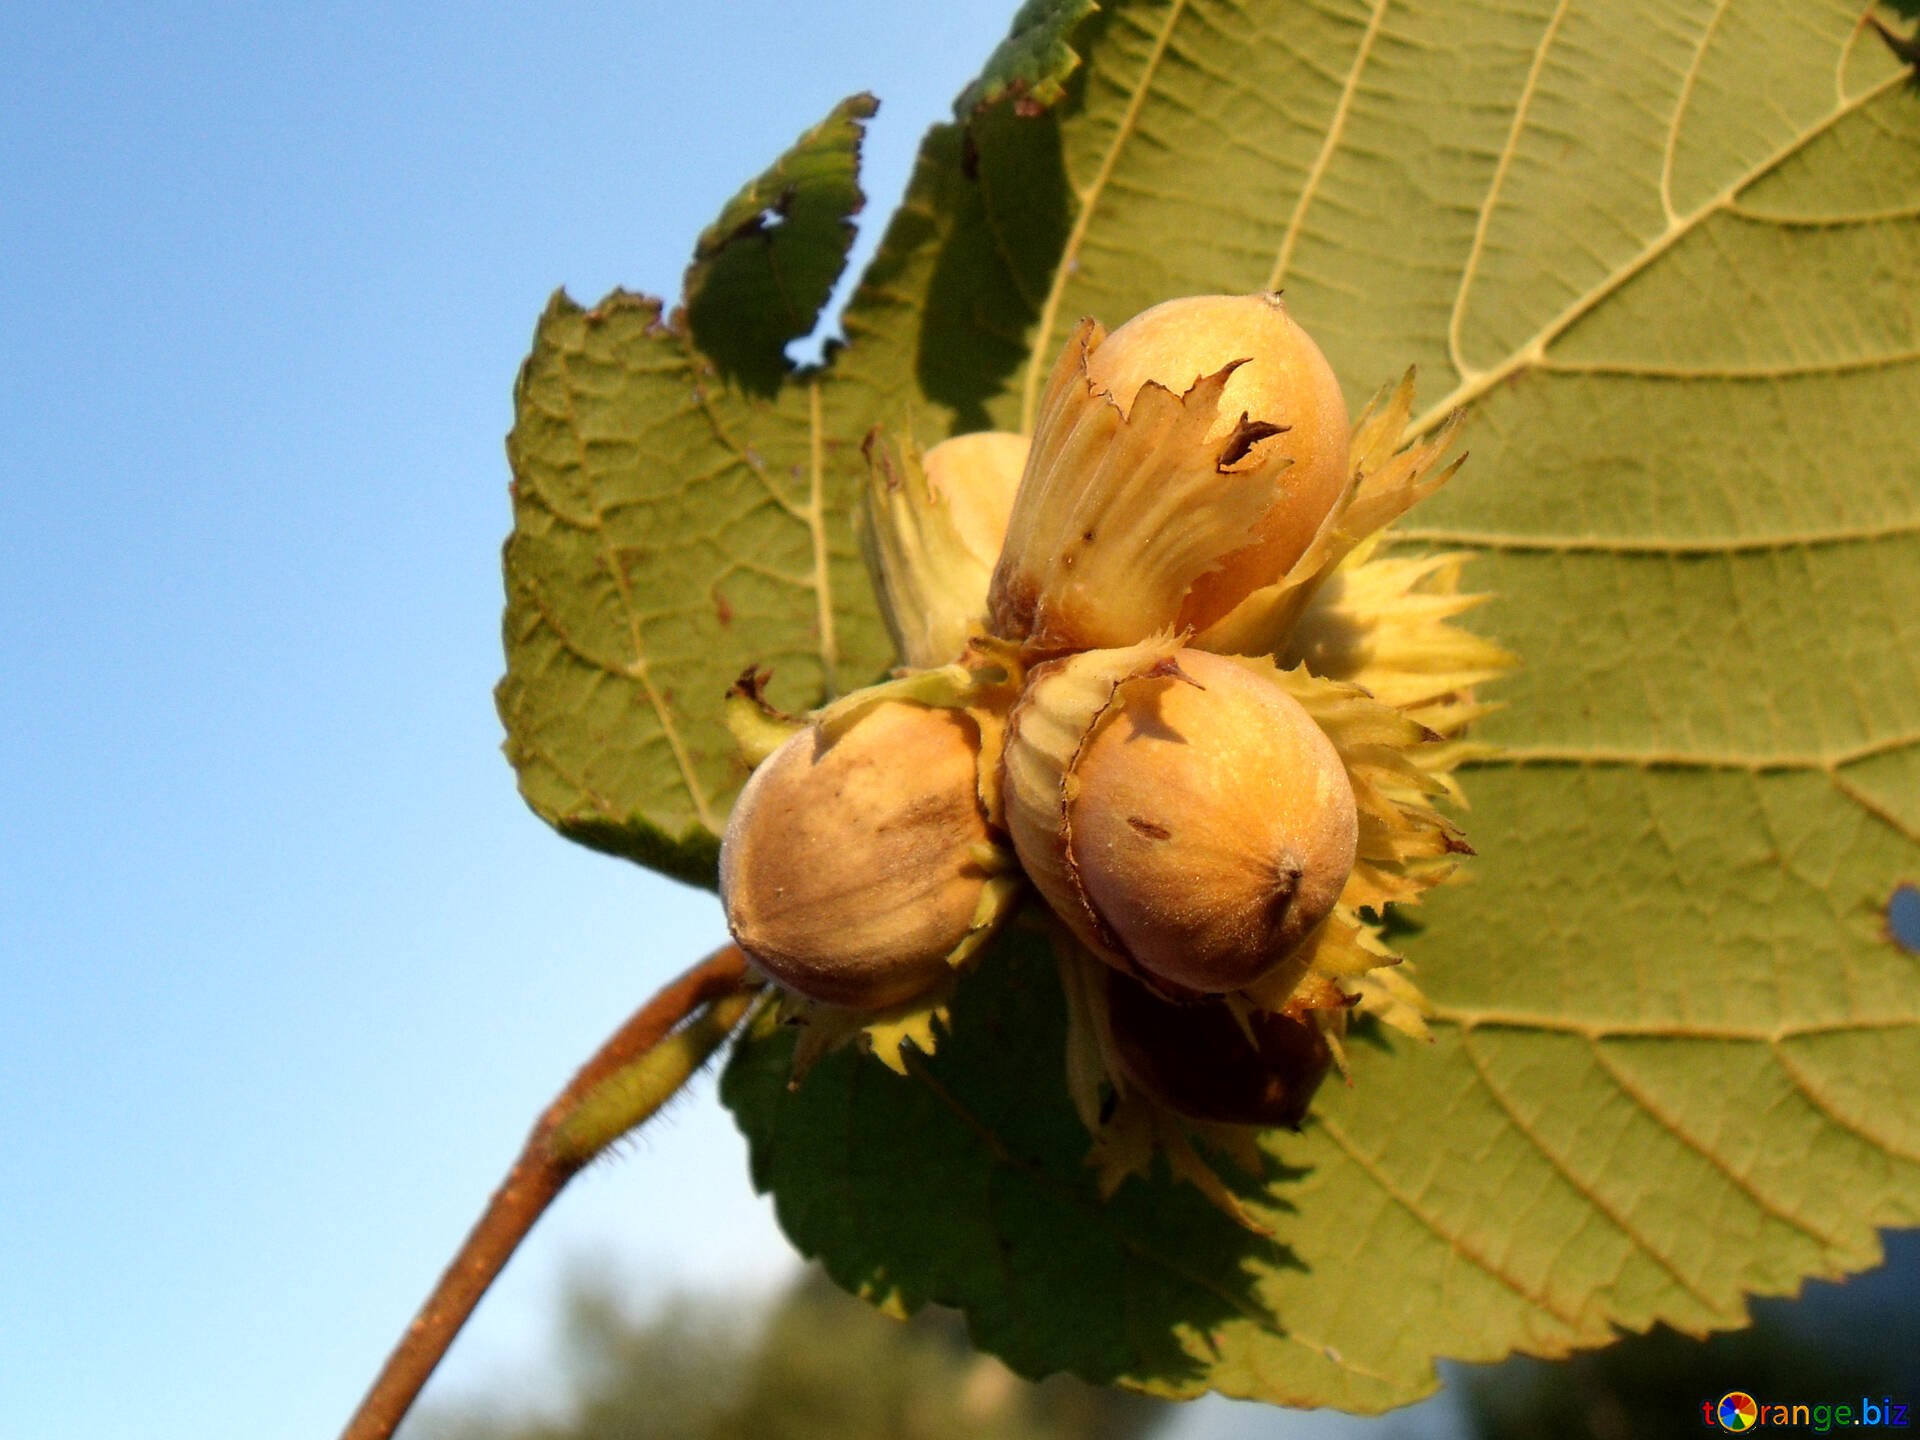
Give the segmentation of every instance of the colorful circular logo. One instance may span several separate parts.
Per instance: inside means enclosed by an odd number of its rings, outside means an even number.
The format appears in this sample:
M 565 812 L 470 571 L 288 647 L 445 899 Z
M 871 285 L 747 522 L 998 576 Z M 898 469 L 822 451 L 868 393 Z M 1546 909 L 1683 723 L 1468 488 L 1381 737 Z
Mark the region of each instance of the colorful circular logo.
M 1758 1422 L 1758 1406 L 1751 1396 L 1743 1392 L 1730 1392 L 1720 1400 L 1717 1409 L 1717 1420 L 1725 1430 L 1737 1432 L 1746 1431 Z

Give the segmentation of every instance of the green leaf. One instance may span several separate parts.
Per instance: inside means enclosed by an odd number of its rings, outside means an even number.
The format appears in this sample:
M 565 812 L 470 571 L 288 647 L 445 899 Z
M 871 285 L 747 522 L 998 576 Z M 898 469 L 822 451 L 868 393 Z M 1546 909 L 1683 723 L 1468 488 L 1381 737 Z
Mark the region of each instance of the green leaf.
M 789 384 L 772 404 L 728 387 L 681 330 L 663 322 L 658 303 L 618 292 L 589 311 L 558 294 L 543 315 L 516 389 L 516 422 L 507 447 L 514 474 L 515 527 L 505 549 L 507 674 L 496 692 L 510 758 L 531 808 L 568 837 L 698 884 L 713 885 L 720 829 L 745 771 L 723 716 L 726 689 L 750 662 L 772 667 L 772 703 L 800 711 L 837 692 L 842 669 L 861 684 L 885 667 L 887 643 L 846 517 L 854 478 L 825 432 L 817 377 Z
M 791 373 L 771 398 L 728 382 L 683 323 L 664 317 L 659 302 L 617 292 L 589 311 L 557 294 L 541 319 L 515 391 L 516 421 L 508 442 L 516 519 L 505 549 L 507 673 L 495 693 L 521 792 L 535 812 L 569 838 L 699 885 L 715 884 L 719 831 L 746 772 L 724 720 L 724 693 L 749 665 L 771 668 L 770 703 L 796 713 L 879 677 L 893 658 L 860 557 L 852 516 L 865 473 L 859 445 L 875 423 L 917 429 L 927 442 L 986 424 L 982 403 L 1026 355 L 1020 339 L 1067 229 L 1054 123 L 1020 119 L 1005 108 L 986 113 L 971 132 L 992 176 L 963 174 L 960 130 L 944 126 L 931 133 L 909 192 L 842 323 L 850 341 L 827 368 Z M 1010 213 L 983 214 L 989 183 Z
M 1127 1316 L 1131 1335 L 1187 1337 L 1215 1319 L 1190 1293 L 1148 1303 L 1127 1266 L 1094 1263 L 1050 1288 L 997 1279 L 988 1251 L 929 1254 L 911 1238 L 849 1240 L 806 1201 L 822 1183 L 884 1204 L 882 1180 L 979 1152 L 966 1123 L 902 1122 L 878 1072 L 817 1072 L 793 1101 L 733 1095 L 791 1234 L 850 1280 L 966 1304 L 985 1342 L 1030 1367 L 1366 1409 L 1401 1402 L 1431 1386 L 1431 1357 L 1561 1352 L 1661 1320 L 1694 1329 L 1740 1323 L 1745 1297 L 1875 1263 L 1878 1225 L 1920 1222 L 1920 1134 L 1903 1099 L 1920 1080 L 1920 976 L 1880 930 L 1886 896 L 1920 861 L 1920 495 L 1920 428 L 1909 401 L 1920 344 L 1908 296 L 1920 256 L 1920 116 L 1889 56 L 1859 41 L 1851 10 L 1698 5 L 1684 27 L 1542 5 L 1533 16 L 1383 7 L 1336 16 L 1194 4 L 1120 7 L 1088 52 L 1085 106 L 1059 113 L 1072 223 L 1018 366 L 984 351 L 982 410 L 1017 424 L 1052 350 L 1082 312 L 1114 321 L 1171 294 L 1280 286 L 1359 395 L 1417 359 L 1432 399 L 1426 426 L 1457 404 L 1473 408 L 1468 472 L 1420 521 L 1423 543 L 1481 550 L 1474 579 L 1502 596 L 1483 623 L 1526 660 L 1489 732 L 1513 757 L 1471 776 L 1474 883 L 1440 897 L 1411 945 L 1440 1013 L 1432 1049 L 1362 1054 L 1355 1089 L 1330 1095 L 1305 1137 L 1274 1146 L 1302 1175 L 1273 1187 L 1287 1258 L 1226 1251 L 1205 1274 L 1215 1287 L 1248 1275 L 1270 1316 L 1183 1370 L 1098 1332 L 1096 1317 Z M 963 1008 L 939 1073 L 961 1103 L 992 1111 L 1014 1042 L 972 1059 Z M 989 1205 L 998 1246 L 1044 1250 L 1077 1227 Z M 773 1106 L 878 1114 L 831 1149 Z M 974 199 L 992 228 L 998 175 L 987 153 Z M 1045 1060 L 1015 1077 L 1034 1096 L 1047 1084 Z
M 811 330 L 843 266 L 862 196 L 855 179 L 862 126 L 877 104 L 863 94 L 846 100 L 733 199 L 698 241 L 683 311 L 664 319 L 659 302 L 617 292 L 590 311 L 557 294 L 541 319 L 515 391 L 516 421 L 508 443 L 516 521 L 505 551 L 507 673 L 496 696 L 522 793 L 536 812 L 570 838 L 697 884 L 714 884 L 720 828 L 745 772 L 722 716 L 725 690 L 749 664 L 774 667 L 773 701 L 800 711 L 838 692 L 842 667 L 861 684 L 887 664 L 886 641 L 848 521 L 863 430 L 826 429 L 819 372 L 792 373 L 783 346 Z
M 1101 1207 L 1065 1100 L 1051 972 L 1014 946 L 960 988 L 954 1034 L 917 1078 L 840 1056 L 786 1092 L 783 1037 L 742 1045 L 725 1088 L 793 1240 L 855 1288 L 965 1306 L 977 1337 L 1024 1369 L 1370 1410 L 1431 1388 L 1433 1358 L 1563 1353 L 1663 1320 L 1690 1331 L 1742 1324 L 1746 1299 L 1876 1263 L 1879 1226 L 1920 1224 L 1920 962 L 1888 938 L 1887 901 L 1920 871 L 1920 347 L 1920 97 L 1850 0 L 1528 0 L 1512 5 L 1118 0 L 1071 32 L 1083 62 L 1044 116 L 1000 106 L 929 136 L 913 184 L 844 320 L 849 346 L 766 401 L 732 394 L 688 341 L 623 300 L 601 322 L 557 305 L 522 383 L 505 710 L 527 793 L 572 832 L 628 852 L 712 834 L 735 782 L 718 716 L 725 679 L 751 659 L 773 662 L 789 708 L 886 663 L 845 522 L 861 437 L 874 422 L 943 434 L 1026 423 L 1050 357 L 1082 313 L 1114 322 L 1173 294 L 1279 287 L 1359 398 L 1419 362 L 1426 430 L 1464 406 L 1471 457 L 1462 476 L 1414 517 L 1408 543 L 1474 552 L 1470 582 L 1499 596 L 1476 620 L 1524 659 L 1483 733 L 1507 754 L 1467 774 L 1472 882 L 1439 892 L 1404 941 L 1436 1006 L 1434 1045 L 1357 1044 L 1354 1087 L 1325 1090 L 1305 1134 L 1270 1138 L 1286 1168 L 1259 1197 L 1284 1249 L 1220 1227 L 1186 1191 L 1134 1182 Z M 708 590 L 763 583 L 721 626 Z
M 961 121 L 1010 95 L 1021 112 L 1032 115 L 1059 102 L 1066 95 L 1065 81 L 1082 59 L 1069 42 L 1074 29 L 1099 7 L 1093 0 L 1025 0 L 1012 23 L 1009 35 L 990 56 L 979 78 L 966 88 L 955 102 L 955 114 Z
M 1087 1379 L 1181 1397 L 1212 1388 L 1295 1403 L 1378 1409 L 1401 1397 L 1392 1382 L 1331 1360 L 1323 1343 L 1277 1320 L 1267 1291 L 1297 1260 L 1285 1242 L 1258 1237 L 1226 1218 L 1193 1188 L 1164 1179 L 1130 1182 L 1108 1203 L 1097 1198 L 1085 1162 L 1087 1135 L 1062 1085 L 1066 1019 L 1047 946 L 1033 932 L 1018 932 L 961 986 L 950 1037 L 903 1078 L 848 1050 L 820 1061 L 795 1092 L 787 1091 L 793 1036 L 775 1031 L 740 1047 L 722 1078 L 722 1094 L 751 1142 L 755 1185 L 774 1194 L 782 1226 L 844 1286 L 890 1309 L 912 1311 L 931 1300 L 964 1309 L 976 1342 L 1032 1378 L 1066 1368 Z M 1294 1189 L 1312 1177 L 1293 1171 L 1268 1194 L 1245 1191 L 1249 1209 L 1279 1230 L 1291 1229 Z
M 878 101 L 865 93 L 842 101 L 822 123 L 802 136 L 782 158 L 738 193 L 700 237 L 683 283 L 688 324 L 694 345 L 728 378 L 762 395 L 775 393 L 790 367 L 783 352 L 787 343 L 810 334 L 844 266 L 855 233 L 850 219 L 865 203 L 856 180 L 863 123 L 875 113 Z

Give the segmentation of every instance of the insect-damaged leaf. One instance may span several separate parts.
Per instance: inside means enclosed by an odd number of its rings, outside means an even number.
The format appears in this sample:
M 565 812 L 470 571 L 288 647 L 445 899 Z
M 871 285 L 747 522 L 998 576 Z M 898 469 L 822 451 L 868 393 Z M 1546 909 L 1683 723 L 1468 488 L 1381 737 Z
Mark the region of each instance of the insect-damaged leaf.
M 687 319 L 695 346 L 728 378 L 763 396 L 774 393 L 789 370 L 784 346 L 811 333 L 843 267 L 855 234 L 851 218 L 865 202 L 856 180 L 863 123 L 875 113 L 878 102 L 864 93 L 846 100 L 728 203 L 716 221 L 700 236 L 683 282 Z
M 516 423 L 507 443 L 514 476 L 515 525 L 505 551 L 507 674 L 496 691 L 509 755 L 530 806 L 568 837 L 696 883 L 712 885 L 720 827 L 745 772 L 723 718 L 723 696 L 748 665 L 770 666 L 772 701 L 802 711 L 835 692 L 842 666 L 862 682 L 886 664 L 886 637 L 862 571 L 849 520 L 861 429 L 829 424 L 818 372 L 790 376 L 781 346 L 811 327 L 843 263 L 859 194 L 854 178 L 860 121 L 874 109 L 869 97 L 853 97 L 742 192 L 707 233 L 688 275 L 692 317 L 664 317 L 659 302 L 617 292 L 589 311 L 557 294 L 542 317 L 516 389 Z M 779 226 L 753 228 L 764 207 L 785 210 Z

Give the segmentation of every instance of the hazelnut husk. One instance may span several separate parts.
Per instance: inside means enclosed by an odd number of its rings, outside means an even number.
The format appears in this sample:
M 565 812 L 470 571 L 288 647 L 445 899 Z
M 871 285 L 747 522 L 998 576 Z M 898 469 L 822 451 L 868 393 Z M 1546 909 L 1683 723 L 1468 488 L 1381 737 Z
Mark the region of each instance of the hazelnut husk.
M 1026 436 L 985 430 L 951 438 L 923 451 L 875 431 L 864 445 L 869 477 L 860 520 L 862 547 L 883 616 L 901 664 L 919 669 L 946 664 L 961 654 L 971 633 L 985 625 L 989 581 L 999 555 L 1029 447 Z
M 1299 703 L 1265 675 L 1240 660 L 1149 643 L 1129 650 L 1088 652 L 1036 668 L 1010 722 L 1003 768 L 1008 826 L 1025 870 L 1069 927 L 1108 964 L 1182 990 L 1220 994 L 1249 985 L 1285 963 L 1332 911 L 1355 863 L 1358 833 L 1355 796 L 1339 751 Z
M 1304 552 L 1344 495 L 1349 477 L 1349 432 L 1344 398 L 1323 356 L 1275 295 L 1194 296 L 1153 307 L 1109 334 L 1089 319 L 1069 339 L 1041 397 L 1031 449 L 988 595 L 991 632 L 1040 656 L 1134 644 L 1162 630 L 1195 631 L 1208 627 L 1255 590 L 1276 583 Z
M 1113 331 L 1087 358 L 1087 379 L 1127 411 L 1149 382 L 1179 394 L 1224 366 L 1234 366 L 1222 391 L 1206 441 L 1223 444 L 1239 434 L 1270 489 L 1270 499 L 1246 544 L 1196 580 L 1177 617 L 1176 628 L 1200 630 L 1225 614 L 1247 594 L 1284 574 L 1302 555 L 1349 481 L 1349 414 L 1338 378 L 1313 339 L 1293 320 L 1279 293 L 1179 297 L 1144 310 Z

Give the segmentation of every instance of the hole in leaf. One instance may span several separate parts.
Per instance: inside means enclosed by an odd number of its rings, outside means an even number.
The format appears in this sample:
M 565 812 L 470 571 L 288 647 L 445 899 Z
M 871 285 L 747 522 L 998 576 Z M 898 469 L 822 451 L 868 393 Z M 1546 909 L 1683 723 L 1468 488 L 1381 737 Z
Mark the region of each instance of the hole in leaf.
M 1904 883 L 1896 887 L 1887 905 L 1887 926 L 1889 936 L 1896 945 L 1911 954 L 1920 954 L 1920 885 Z

